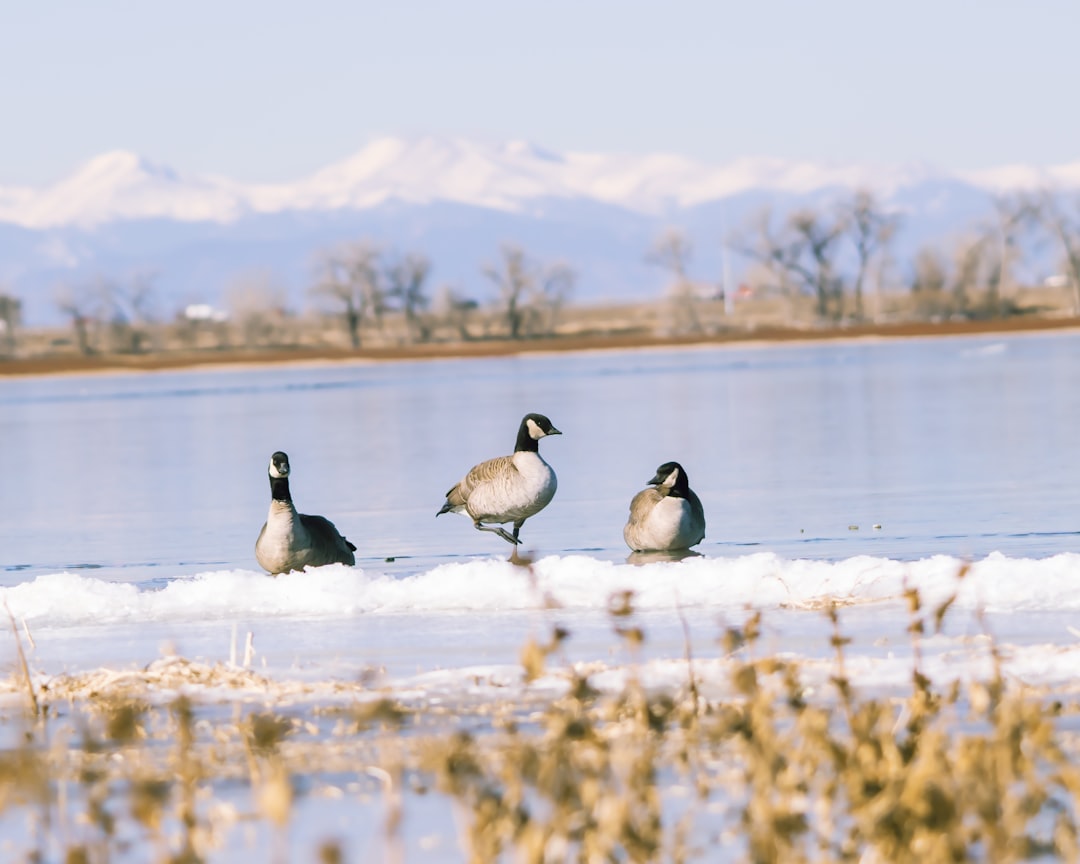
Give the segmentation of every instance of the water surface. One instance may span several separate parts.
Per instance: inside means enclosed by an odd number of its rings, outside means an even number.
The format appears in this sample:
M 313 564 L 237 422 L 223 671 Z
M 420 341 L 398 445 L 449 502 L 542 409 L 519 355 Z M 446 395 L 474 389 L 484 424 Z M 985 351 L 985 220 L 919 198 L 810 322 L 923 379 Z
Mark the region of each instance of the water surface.
M 713 556 L 764 548 L 788 557 L 840 559 L 860 553 L 908 559 L 939 553 L 978 556 L 992 551 L 1039 556 L 1079 548 L 1080 466 L 1072 440 L 1080 422 L 1080 336 L 1048 335 L 529 356 L 519 358 L 57 377 L 0 381 L 0 430 L 4 474 L 0 503 L 6 516 L 0 540 L 3 585 L 61 569 L 92 568 L 105 579 L 141 582 L 214 568 L 255 568 L 252 548 L 269 500 L 265 468 L 271 451 L 287 450 L 294 466 L 293 494 L 301 510 L 329 516 L 357 545 L 364 562 L 396 558 L 394 572 L 415 572 L 443 559 L 503 552 L 499 538 L 475 532 L 461 516 L 434 517 L 445 492 L 475 461 L 511 451 L 518 421 L 528 410 L 546 413 L 565 434 L 541 446 L 560 478 L 557 497 L 522 533 L 528 547 L 546 553 L 584 550 L 605 560 L 625 557 L 621 533 L 629 500 L 664 460 L 680 460 L 707 509 L 708 533 L 700 551 Z
M 828 598 L 876 604 L 847 616 L 869 645 L 885 624 L 903 634 L 903 606 L 895 600 L 907 582 L 945 591 L 962 562 L 1000 553 L 967 599 L 1005 617 L 1003 632 L 1019 643 L 1044 637 L 1046 615 L 1073 609 L 1080 548 L 1080 466 L 1070 442 L 1080 420 L 1080 334 L 1059 334 L 612 352 L 398 363 L 319 365 L 1 380 L 0 584 L 12 609 L 37 635 L 37 664 L 48 671 L 149 661 L 165 643 L 214 661 L 228 657 L 234 632 L 252 631 L 270 669 L 351 675 L 373 663 L 394 672 L 492 662 L 513 664 L 523 635 L 551 622 L 535 612 L 544 591 L 559 594 L 581 660 L 610 654 L 607 592 L 631 586 L 654 634 L 654 656 L 680 656 L 682 629 L 672 604 L 682 604 L 702 649 L 714 651 L 718 623 L 765 605 L 777 646 L 800 652 L 828 646 L 821 614 L 803 610 Z M 520 417 L 531 410 L 547 414 L 564 433 L 540 446 L 560 478 L 555 500 L 522 529 L 525 547 L 543 563 L 532 583 L 492 561 L 508 553 L 506 543 L 453 514 L 434 518 L 446 491 L 474 462 L 511 451 Z M 268 507 L 267 461 L 278 448 L 291 455 L 293 493 L 300 510 L 329 516 L 359 548 L 357 568 L 271 579 L 259 573 L 252 549 Z M 621 533 L 630 499 L 667 460 L 681 461 L 706 508 L 708 531 L 696 562 L 629 567 Z M 1049 638 L 1075 641 L 1058 619 Z

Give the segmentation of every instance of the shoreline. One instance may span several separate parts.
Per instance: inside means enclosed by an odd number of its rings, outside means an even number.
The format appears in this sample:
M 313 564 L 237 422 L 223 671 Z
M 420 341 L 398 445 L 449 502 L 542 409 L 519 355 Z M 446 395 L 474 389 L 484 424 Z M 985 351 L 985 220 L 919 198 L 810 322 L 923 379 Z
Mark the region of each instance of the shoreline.
M 890 324 L 866 324 L 824 329 L 769 327 L 712 334 L 661 336 L 641 333 L 558 336 L 512 340 L 500 339 L 348 349 L 336 348 L 298 348 L 236 349 L 122 355 L 90 355 L 62 354 L 0 360 L 0 378 L 76 374 L 233 368 L 248 366 L 290 365 L 303 363 L 330 364 L 342 362 L 386 362 L 447 359 L 479 359 L 533 354 L 690 347 L 770 345 L 849 340 L 949 337 L 947 336 L 1037 333 L 1080 329 L 1080 318 L 1017 317 L 979 321 L 909 322 Z

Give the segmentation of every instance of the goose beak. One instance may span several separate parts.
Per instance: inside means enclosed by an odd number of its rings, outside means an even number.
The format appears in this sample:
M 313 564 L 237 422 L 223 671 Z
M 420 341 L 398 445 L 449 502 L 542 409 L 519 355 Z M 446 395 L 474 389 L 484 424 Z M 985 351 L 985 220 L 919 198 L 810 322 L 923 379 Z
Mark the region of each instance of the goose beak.
M 546 434 L 549 435 L 562 435 L 561 431 L 555 428 L 556 427 L 551 427 Z

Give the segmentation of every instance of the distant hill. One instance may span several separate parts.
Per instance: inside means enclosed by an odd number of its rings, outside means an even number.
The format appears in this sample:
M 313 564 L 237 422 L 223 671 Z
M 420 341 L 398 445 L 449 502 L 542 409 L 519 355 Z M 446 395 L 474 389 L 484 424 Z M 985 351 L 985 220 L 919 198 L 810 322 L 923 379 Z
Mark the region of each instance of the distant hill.
M 254 272 L 267 273 L 286 290 L 293 306 L 304 305 L 316 251 L 342 241 L 367 237 L 401 251 L 421 251 L 432 259 L 431 285 L 451 284 L 461 293 L 483 302 L 491 292 L 480 271 L 504 242 L 517 242 L 538 259 L 568 261 L 579 273 L 576 300 L 588 302 L 656 296 L 665 279 L 643 260 L 654 238 L 667 226 L 683 227 L 695 244 L 694 275 L 706 281 L 720 279 L 722 239 L 766 205 L 781 213 L 800 206 L 822 207 L 860 187 L 873 188 L 887 208 L 904 213 L 904 227 L 894 246 L 901 261 L 927 240 L 946 237 L 991 214 L 992 195 L 1019 188 L 1080 188 L 1080 162 L 1043 170 L 1018 165 L 969 175 L 948 174 L 925 166 L 822 165 L 773 159 L 743 159 L 721 166 L 704 165 L 676 155 L 558 154 L 521 142 L 486 144 L 463 140 L 379 138 L 351 157 L 292 184 L 244 185 L 222 177 L 188 176 L 130 153 L 114 152 L 95 157 L 65 179 L 45 188 L 0 188 L 0 281 L 24 299 L 27 324 L 54 323 L 53 292 L 58 283 L 156 270 L 163 314 L 194 301 L 220 305 L 230 283 Z

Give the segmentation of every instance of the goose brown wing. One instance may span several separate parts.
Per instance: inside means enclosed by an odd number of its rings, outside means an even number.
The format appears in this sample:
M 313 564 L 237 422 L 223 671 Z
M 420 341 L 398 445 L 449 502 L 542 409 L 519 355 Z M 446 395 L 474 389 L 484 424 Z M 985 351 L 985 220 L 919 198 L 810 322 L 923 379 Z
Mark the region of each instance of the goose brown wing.
M 637 493 L 631 501 L 628 520 L 623 530 L 624 539 L 631 548 L 635 550 L 643 548 L 648 544 L 646 537 L 649 532 L 648 525 L 650 514 L 664 496 L 654 488 L 649 487 Z
M 473 467 L 456 487 L 451 491 L 450 495 L 456 494 L 461 497 L 460 504 L 465 504 L 474 490 L 478 487 L 502 477 L 509 477 L 518 472 L 511 456 L 502 456 L 487 460 Z M 449 497 L 452 503 L 455 500 Z
M 629 523 L 634 524 L 640 524 L 646 519 L 651 511 L 664 496 L 654 488 L 650 487 L 639 491 L 633 498 L 630 504 L 630 512 Z

